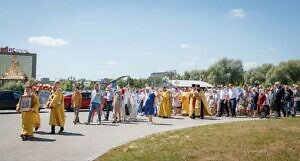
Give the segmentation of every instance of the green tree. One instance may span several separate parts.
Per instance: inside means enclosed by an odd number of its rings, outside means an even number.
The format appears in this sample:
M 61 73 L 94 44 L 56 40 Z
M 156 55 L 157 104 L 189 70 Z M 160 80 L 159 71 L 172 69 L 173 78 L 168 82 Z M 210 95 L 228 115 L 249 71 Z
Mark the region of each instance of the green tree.
M 273 67 L 275 67 L 271 64 L 263 64 L 260 66 L 255 68 L 249 69 L 249 70 L 245 72 L 244 76 L 244 80 L 245 84 L 252 85 L 265 83 L 266 81 L 266 77 L 267 79 L 266 75 L 269 70 Z
M 200 79 L 201 74 L 200 76 L 200 71 L 196 70 L 191 70 L 190 73 L 190 79 L 193 80 L 200 80 L 201 78 Z
M 129 77 L 126 77 L 117 81 L 118 86 L 121 88 L 126 87 L 128 85 L 133 86 L 134 84 L 134 79 L 132 79 L 132 78 L 128 76 Z
M 64 91 L 72 91 L 73 83 L 73 81 L 71 80 L 65 80 L 61 81 L 60 85 L 61 83 L 61 89 Z
M 300 80 L 300 60 L 291 60 L 287 61 L 285 64 L 284 62 L 285 70 L 287 70 L 287 73 L 290 81 L 289 84 L 293 84 L 299 82 Z
M 189 71 L 185 71 L 183 74 L 182 79 L 186 80 L 190 80 L 191 76 L 190 72 Z
M 200 76 L 200 80 L 204 81 L 208 81 L 208 79 L 207 78 L 209 73 L 207 72 L 209 71 L 204 70 L 200 70 L 199 72 Z
M 243 74 L 244 74 L 242 61 L 238 60 L 235 60 L 226 58 L 222 58 L 222 59 L 218 61 L 214 64 L 209 67 L 207 77 L 208 82 L 215 85 L 221 84 L 225 84 L 232 83 L 239 84 L 243 83 L 244 79 L 242 78 L 244 78 Z
M 286 62 L 282 62 L 277 66 L 272 67 L 267 73 L 266 75 L 267 77 L 266 82 L 270 84 L 272 84 L 277 81 L 278 81 L 284 84 L 293 84 L 299 82 L 300 78 L 300 60 L 290 60 Z
M 133 82 L 132 87 L 141 88 L 145 87 L 146 83 L 147 85 L 147 80 L 145 79 L 133 79 Z
M 20 81 L 11 81 L 9 82 L 4 84 L 1 88 L 3 90 L 12 90 L 22 92 L 24 92 L 24 84 Z

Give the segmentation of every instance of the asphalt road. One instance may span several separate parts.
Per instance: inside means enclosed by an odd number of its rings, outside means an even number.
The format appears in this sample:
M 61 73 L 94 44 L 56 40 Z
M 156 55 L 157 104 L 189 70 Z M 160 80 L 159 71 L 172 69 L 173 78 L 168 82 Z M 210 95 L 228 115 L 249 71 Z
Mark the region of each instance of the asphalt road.
M 22 141 L 20 137 L 21 123 L 21 115 L 11 111 L 0 111 L 0 121 L 1 125 L 0 136 L 0 161 L 79 161 L 92 160 L 112 148 L 136 139 L 155 133 L 177 129 L 195 126 L 212 124 L 229 122 L 251 120 L 248 118 L 207 118 L 203 120 L 192 120 L 188 118 L 184 118 L 179 116 L 171 119 L 154 118 L 155 125 L 151 125 L 147 122 L 145 117 L 139 116 L 137 122 L 123 123 L 114 124 L 110 121 L 104 122 L 100 125 L 93 124 L 89 125 L 81 124 L 77 125 L 73 125 L 74 114 L 70 112 L 66 113 L 66 118 L 65 131 L 63 134 L 49 135 L 50 126 L 48 125 L 49 117 L 48 110 L 41 110 L 41 127 L 35 135 L 35 138 L 29 141 Z M 81 122 L 85 122 L 87 119 L 87 112 L 81 112 L 80 115 Z M 59 127 L 55 130 L 58 131 Z

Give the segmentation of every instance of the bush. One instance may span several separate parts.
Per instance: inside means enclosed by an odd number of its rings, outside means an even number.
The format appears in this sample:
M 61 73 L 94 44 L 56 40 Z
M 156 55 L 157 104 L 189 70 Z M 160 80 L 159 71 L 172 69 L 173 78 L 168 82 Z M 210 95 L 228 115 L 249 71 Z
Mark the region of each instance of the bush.
M 20 81 L 15 82 L 17 81 L 11 81 L 9 82 L 4 84 L 1 88 L 1 90 L 12 90 L 17 91 L 24 92 L 24 84 Z

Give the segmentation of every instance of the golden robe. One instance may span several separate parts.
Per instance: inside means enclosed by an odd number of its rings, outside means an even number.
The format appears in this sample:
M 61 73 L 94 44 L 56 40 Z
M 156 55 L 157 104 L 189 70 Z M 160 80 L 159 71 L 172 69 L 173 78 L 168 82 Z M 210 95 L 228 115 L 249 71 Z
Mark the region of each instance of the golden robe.
M 195 111 L 195 115 L 196 117 L 200 117 L 201 113 L 201 108 L 203 108 L 203 116 L 207 115 L 211 116 L 212 114 L 208 104 L 207 100 L 203 91 L 201 89 L 200 93 L 198 92 L 194 93 L 198 96 L 196 96 Z
M 172 110 L 171 109 L 170 95 L 168 91 L 164 91 L 166 92 L 162 92 L 161 95 L 161 100 L 159 114 L 160 117 L 170 117 L 171 115 Z
M 31 105 L 32 111 L 22 111 L 22 127 L 21 134 L 24 135 L 29 136 L 33 136 L 33 131 L 34 125 L 37 115 L 38 112 L 39 114 L 39 102 L 38 98 L 34 93 L 32 96 L 32 100 Z M 19 110 L 19 104 L 17 104 L 17 110 Z
M 34 125 L 32 126 L 39 128 L 40 128 L 40 123 L 41 125 L 40 121 L 41 123 L 40 118 L 39 109 L 35 114 Z
M 190 111 L 189 115 L 190 117 L 194 116 L 195 112 L 196 100 L 200 98 L 197 98 L 200 96 L 197 94 L 198 92 L 192 89 L 190 95 L 191 93 L 189 108 L 190 109 L 189 113 Z
M 190 111 L 189 108 L 190 96 L 190 92 L 183 92 L 181 96 L 182 106 L 182 115 L 186 116 L 189 115 Z
M 49 125 L 54 126 L 58 126 L 63 127 L 65 122 L 65 120 L 64 97 L 60 89 L 59 90 L 53 91 L 51 95 L 49 100 L 48 105 L 51 109 L 49 123 Z

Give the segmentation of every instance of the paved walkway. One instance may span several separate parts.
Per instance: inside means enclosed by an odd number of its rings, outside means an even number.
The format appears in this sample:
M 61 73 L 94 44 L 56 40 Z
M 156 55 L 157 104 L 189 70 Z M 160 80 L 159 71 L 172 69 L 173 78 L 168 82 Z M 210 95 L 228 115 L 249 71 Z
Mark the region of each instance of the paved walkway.
M 77 161 L 92 160 L 112 148 L 146 136 L 152 134 L 177 129 L 195 126 L 222 123 L 239 121 L 252 120 L 249 118 L 226 118 L 218 119 L 192 120 L 188 118 L 178 117 L 170 119 L 166 119 L 154 118 L 155 124 L 153 125 L 148 124 L 145 117 L 139 117 L 137 122 L 112 124 L 111 121 L 105 122 L 101 125 L 87 125 L 81 124 L 74 126 L 72 122 L 73 118 L 73 113 L 66 113 L 66 117 L 65 133 L 60 135 L 48 135 L 50 128 L 48 124 L 49 114 L 47 110 L 44 110 L 41 114 L 42 126 L 38 133 L 35 136 L 35 140 L 22 142 L 20 136 L 21 115 L 5 111 L 0 111 L 0 121 L 1 125 L 0 136 L 0 151 L 1 155 L 0 160 L 4 161 Z M 81 112 L 80 117 L 82 122 L 87 120 L 87 112 Z

